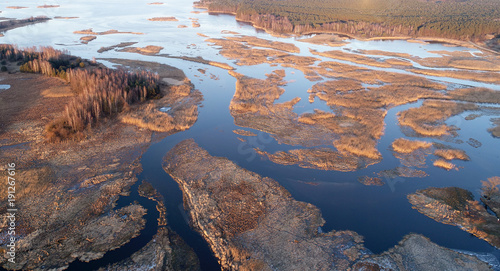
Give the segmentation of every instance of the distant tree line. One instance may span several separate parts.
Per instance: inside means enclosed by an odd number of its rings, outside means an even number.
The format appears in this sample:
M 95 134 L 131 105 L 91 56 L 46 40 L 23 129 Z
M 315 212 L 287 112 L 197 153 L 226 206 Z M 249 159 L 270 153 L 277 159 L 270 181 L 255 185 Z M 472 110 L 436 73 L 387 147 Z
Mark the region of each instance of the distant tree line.
M 235 13 L 238 19 L 252 22 L 257 26 L 277 32 L 301 34 L 318 31 L 336 31 L 365 37 L 402 35 L 415 37 L 422 36 L 440 37 L 464 40 L 483 40 L 489 35 L 500 35 L 500 1 L 496 0 L 435 1 L 415 0 L 275 0 L 203 0 L 197 4 L 208 7 L 209 11 L 218 12 Z
M 10 45 L 0 45 L 0 60 L 4 60 L 18 63 L 22 72 L 40 73 L 49 76 L 61 78 L 69 82 L 73 91 L 78 94 L 66 107 L 62 117 L 49 124 L 46 128 L 46 135 L 48 139 L 57 141 L 69 138 L 82 138 L 85 130 L 89 130 L 98 123 L 101 119 L 115 115 L 135 103 L 160 97 L 161 93 L 159 85 L 160 79 L 157 74 L 149 72 L 130 72 L 102 67 L 87 65 L 79 58 L 70 56 L 68 52 L 56 50 L 50 47 L 30 48 L 22 50 Z

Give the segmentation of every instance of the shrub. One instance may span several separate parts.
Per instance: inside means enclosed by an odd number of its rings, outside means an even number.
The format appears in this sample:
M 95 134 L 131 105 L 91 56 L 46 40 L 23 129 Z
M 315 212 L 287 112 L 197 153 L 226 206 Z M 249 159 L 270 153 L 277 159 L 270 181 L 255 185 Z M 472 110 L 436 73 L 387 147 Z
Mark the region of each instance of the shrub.
M 79 62 L 79 66 L 80 68 L 84 68 L 85 67 L 85 63 L 83 62 Z
M 6 66 L 2 66 L 0 70 L 3 72 L 7 72 L 8 70 Z

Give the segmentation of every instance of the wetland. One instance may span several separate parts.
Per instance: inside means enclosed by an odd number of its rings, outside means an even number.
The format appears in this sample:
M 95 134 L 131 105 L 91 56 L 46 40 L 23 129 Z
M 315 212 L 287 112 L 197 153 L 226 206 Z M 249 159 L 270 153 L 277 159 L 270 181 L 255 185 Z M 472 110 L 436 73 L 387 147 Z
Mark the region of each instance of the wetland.
M 0 77 L 0 96 L 0 159 L 3 172 L 6 164 L 16 162 L 19 181 L 16 201 L 18 205 L 17 256 L 15 265 L 2 256 L 0 262 L 5 269 L 130 270 L 299 270 L 313 265 L 315 270 L 431 270 L 424 262 L 431 261 L 433 270 L 500 270 L 498 230 L 500 141 L 500 56 L 488 50 L 449 44 L 398 40 L 364 40 L 326 33 L 297 36 L 272 35 L 225 14 L 210 14 L 188 2 L 131 2 L 124 6 L 116 1 L 62 1 L 39 8 L 29 1 L 21 0 L 14 6 L 0 5 L 1 15 L 11 19 L 13 27 L 1 28 L 0 44 L 12 44 L 24 52 L 48 52 L 29 62 L 3 49 Z M 126 78 L 105 86 L 111 89 L 127 85 L 131 93 L 105 92 L 99 77 Z M 7 250 L 7 219 L 1 218 L 0 250 Z M 2 198 L 0 212 L 7 213 L 7 199 Z M 25 19 L 43 16 L 40 24 Z M 0 193 L 7 194 L 5 186 L 1 186 Z

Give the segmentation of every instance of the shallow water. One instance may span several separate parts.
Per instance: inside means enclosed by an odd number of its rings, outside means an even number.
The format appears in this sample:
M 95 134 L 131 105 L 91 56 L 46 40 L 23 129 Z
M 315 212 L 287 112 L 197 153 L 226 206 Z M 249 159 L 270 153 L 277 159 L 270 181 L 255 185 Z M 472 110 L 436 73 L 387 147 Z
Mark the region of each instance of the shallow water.
M 202 64 L 176 59 L 112 51 L 97 53 L 99 48 L 129 41 L 139 42 L 135 46 L 155 45 L 164 47 L 161 53 L 176 56 L 201 56 L 208 60 L 226 63 L 236 68 L 236 72 L 262 79 L 275 69 L 284 69 L 286 73 L 285 81 L 291 81 L 284 87 L 285 92 L 276 102 L 284 102 L 300 96 L 301 100 L 294 108 L 294 112 L 300 114 L 318 109 L 331 112 L 326 103 L 316 98 L 314 103 L 309 103 L 307 90 L 317 83 L 306 80 L 302 72 L 292 68 L 272 67 L 268 64 L 253 66 L 238 66 L 218 53 L 218 48 L 208 45 L 198 33 L 202 33 L 212 38 L 231 36 L 220 31 L 227 30 L 271 40 L 292 43 L 301 49 L 300 56 L 313 56 L 328 61 L 333 59 L 312 55 L 309 50 L 380 50 L 389 52 L 406 53 L 419 57 L 437 57 L 429 51 L 451 51 L 460 50 L 478 53 L 475 49 L 445 46 L 440 44 L 421 44 L 402 41 L 366 41 L 350 40 L 343 47 L 330 47 L 305 43 L 292 38 L 277 38 L 243 23 L 237 23 L 231 15 L 192 14 L 192 3 L 167 0 L 164 5 L 147 5 L 148 1 L 103 1 L 89 0 L 36 2 L 25 0 L 17 0 L 14 5 L 30 7 L 26 9 L 14 10 L 4 8 L 14 3 L 0 4 L 3 17 L 24 18 L 31 16 L 78 16 L 78 19 L 55 19 L 48 22 L 8 31 L 0 42 L 16 44 L 22 47 L 47 46 L 68 50 L 74 55 L 86 58 L 123 58 L 157 62 L 181 68 L 204 96 L 203 106 L 199 110 L 198 121 L 191 129 L 168 137 L 150 147 L 142 159 L 143 172 L 140 177 L 152 183 L 165 199 L 169 224 L 197 253 L 205 270 L 213 270 L 217 265 L 206 244 L 200 236 L 189 228 L 182 206 L 182 196 L 176 184 L 161 168 L 161 161 L 166 152 L 183 139 L 192 138 L 212 155 L 226 157 L 244 168 L 274 179 L 290 191 L 295 199 L 312 203 L 320 208 L 326 222 L 323 231 L 352 229 L 365 237 L 366 247 L 376 253 L 386 250 L 399 242 L 403 236 L 411 232 L 421 233 L 440 245 L 454 249 L 498 255 L 499 251 L 487 243 L 454 226 L 441 224 L 413 210 L 406 197 L 417 190 L 429 187 L 458 186 L 470 190 L 479 197 L 480 181 L 500 174 L 498 167 L 500 160 L 500 139 L 493 138 L 486 130 L 491 127 L 490 117 L 499 115 L 498 111 L 492 110 L 473 120 L 464 120 L 473 111 L 468 111 L 448 119 L 447 124 L 459 127 L 458 136 L 445 142 L 434 138 L 419 138 L 426 141 L 443 143 L 466 151 L 472 161 L 453 161 L 461 170 L 446 171 L 432 166 L 432 160 L 427 158 L 427 177 L 386 179 L 387 184 L 380 187 L 364 186 L 357 181 L 358 177 L 397 167 L 401 164 L 389 148 L 394 139 L 406 136 L 398 125 L 397 113 L 413 107 L 421 107 L 422 101 L 390 108 L 385 119 L 385 131 L 377 146 L 383 157 L 382 162 L 354 172 L 323 171 L 275 164 L 266 159 L 262 159 L 252 150 L 255 146 L 270 153 L 302 147 L 281 144 L 264 132 L 244 127 L 258 135 L 252 141 L 240 142 L 232 131 L 241 127 L 236 126 L 228 108 L 235 90 L 236 79 L 222 69 Z M 79 43 L 80 36 L 72 31 L 89 29 L 99 32 L 112 29 L 144 33 L 143 35 L 119 34 L 100 36 L 86 45 Z M 449 89 L 466 86 L 487 87 L 500 91 L 499 85 L 442 77 L 424 76 L 429 79 L 446 84 Z M 148 234 L 143 233 L 135 243 L 117 251 L 139 250 L 157 230 L 154 226 L 147 226 Z M 175 16 L 179 22 L 151 22 L 147 18 Z M 465 142 L 472 138 L 482 143 L 481 147 L 475 148 Z M 409 72 L 393 68 L 370 68 L 376 70 L 404 73 Z M 42 4 L 60 5 L 60 8 L 40 9 L 35 7 Z M 192 28 L 190 17 L 199 19 L 200 28 Z M 340 60 L 338 62 L 364 67 L 368 66 Z M 139 197 L 134 194 L 122 206 Z M 198 68 L 207 69 L 205 75 L 198 72 Z M 99 265 L 115 261 L 108 258 Z M 188 25 L 188 28 L 176 28 L 180 24 Z M 217 76 L 219 80 L 210 79 L 210 74 Z M 101 61 L 108 66 L 113 66 L 111 62 Z M 427 68 L 412 62 L 418 68 Z

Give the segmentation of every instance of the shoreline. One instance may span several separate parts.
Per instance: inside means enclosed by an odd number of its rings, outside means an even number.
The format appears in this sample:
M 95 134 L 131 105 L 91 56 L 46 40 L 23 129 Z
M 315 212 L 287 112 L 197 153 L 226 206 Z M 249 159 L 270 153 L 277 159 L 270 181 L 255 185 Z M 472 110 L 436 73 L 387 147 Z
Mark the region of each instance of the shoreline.
M 351 34 L 337 31 L 327 31 L 323 30 L 309 31 L 301 33 L 279 33 L 260 26 L 256 26 L 254 22 L 250 20 L 244 20 L 236 17 L 237 13 L 233 12 L 217 11 L 211 11 L 207 6 L 193 5 L 194 8 L 207 10 L 210 15 L 210 13 L 217 14 L 223 14 L 235 16 L 235 20 L 239 22 L 249 23 L 256 29 L 262 30 L 275 37 L 291 37 L 300 38 L 308 35 L 325 34 L 332 34 L 346 36 L 352 39 L 363 41 L 393 40 L 404 40 L 409 42 L 413 41 L 420 42 L 418 41 L 427 42 L 435 42 L 445 44 L 449 44 L 469 48 L 474 48 L 486 52 L 500 55 L 500 53 L 475 42 L 469 40 L 465 41 L 453 39 L 427 36 L 418 36 L 414 37 L 410 36 L 378 36 L 366 38 Z

